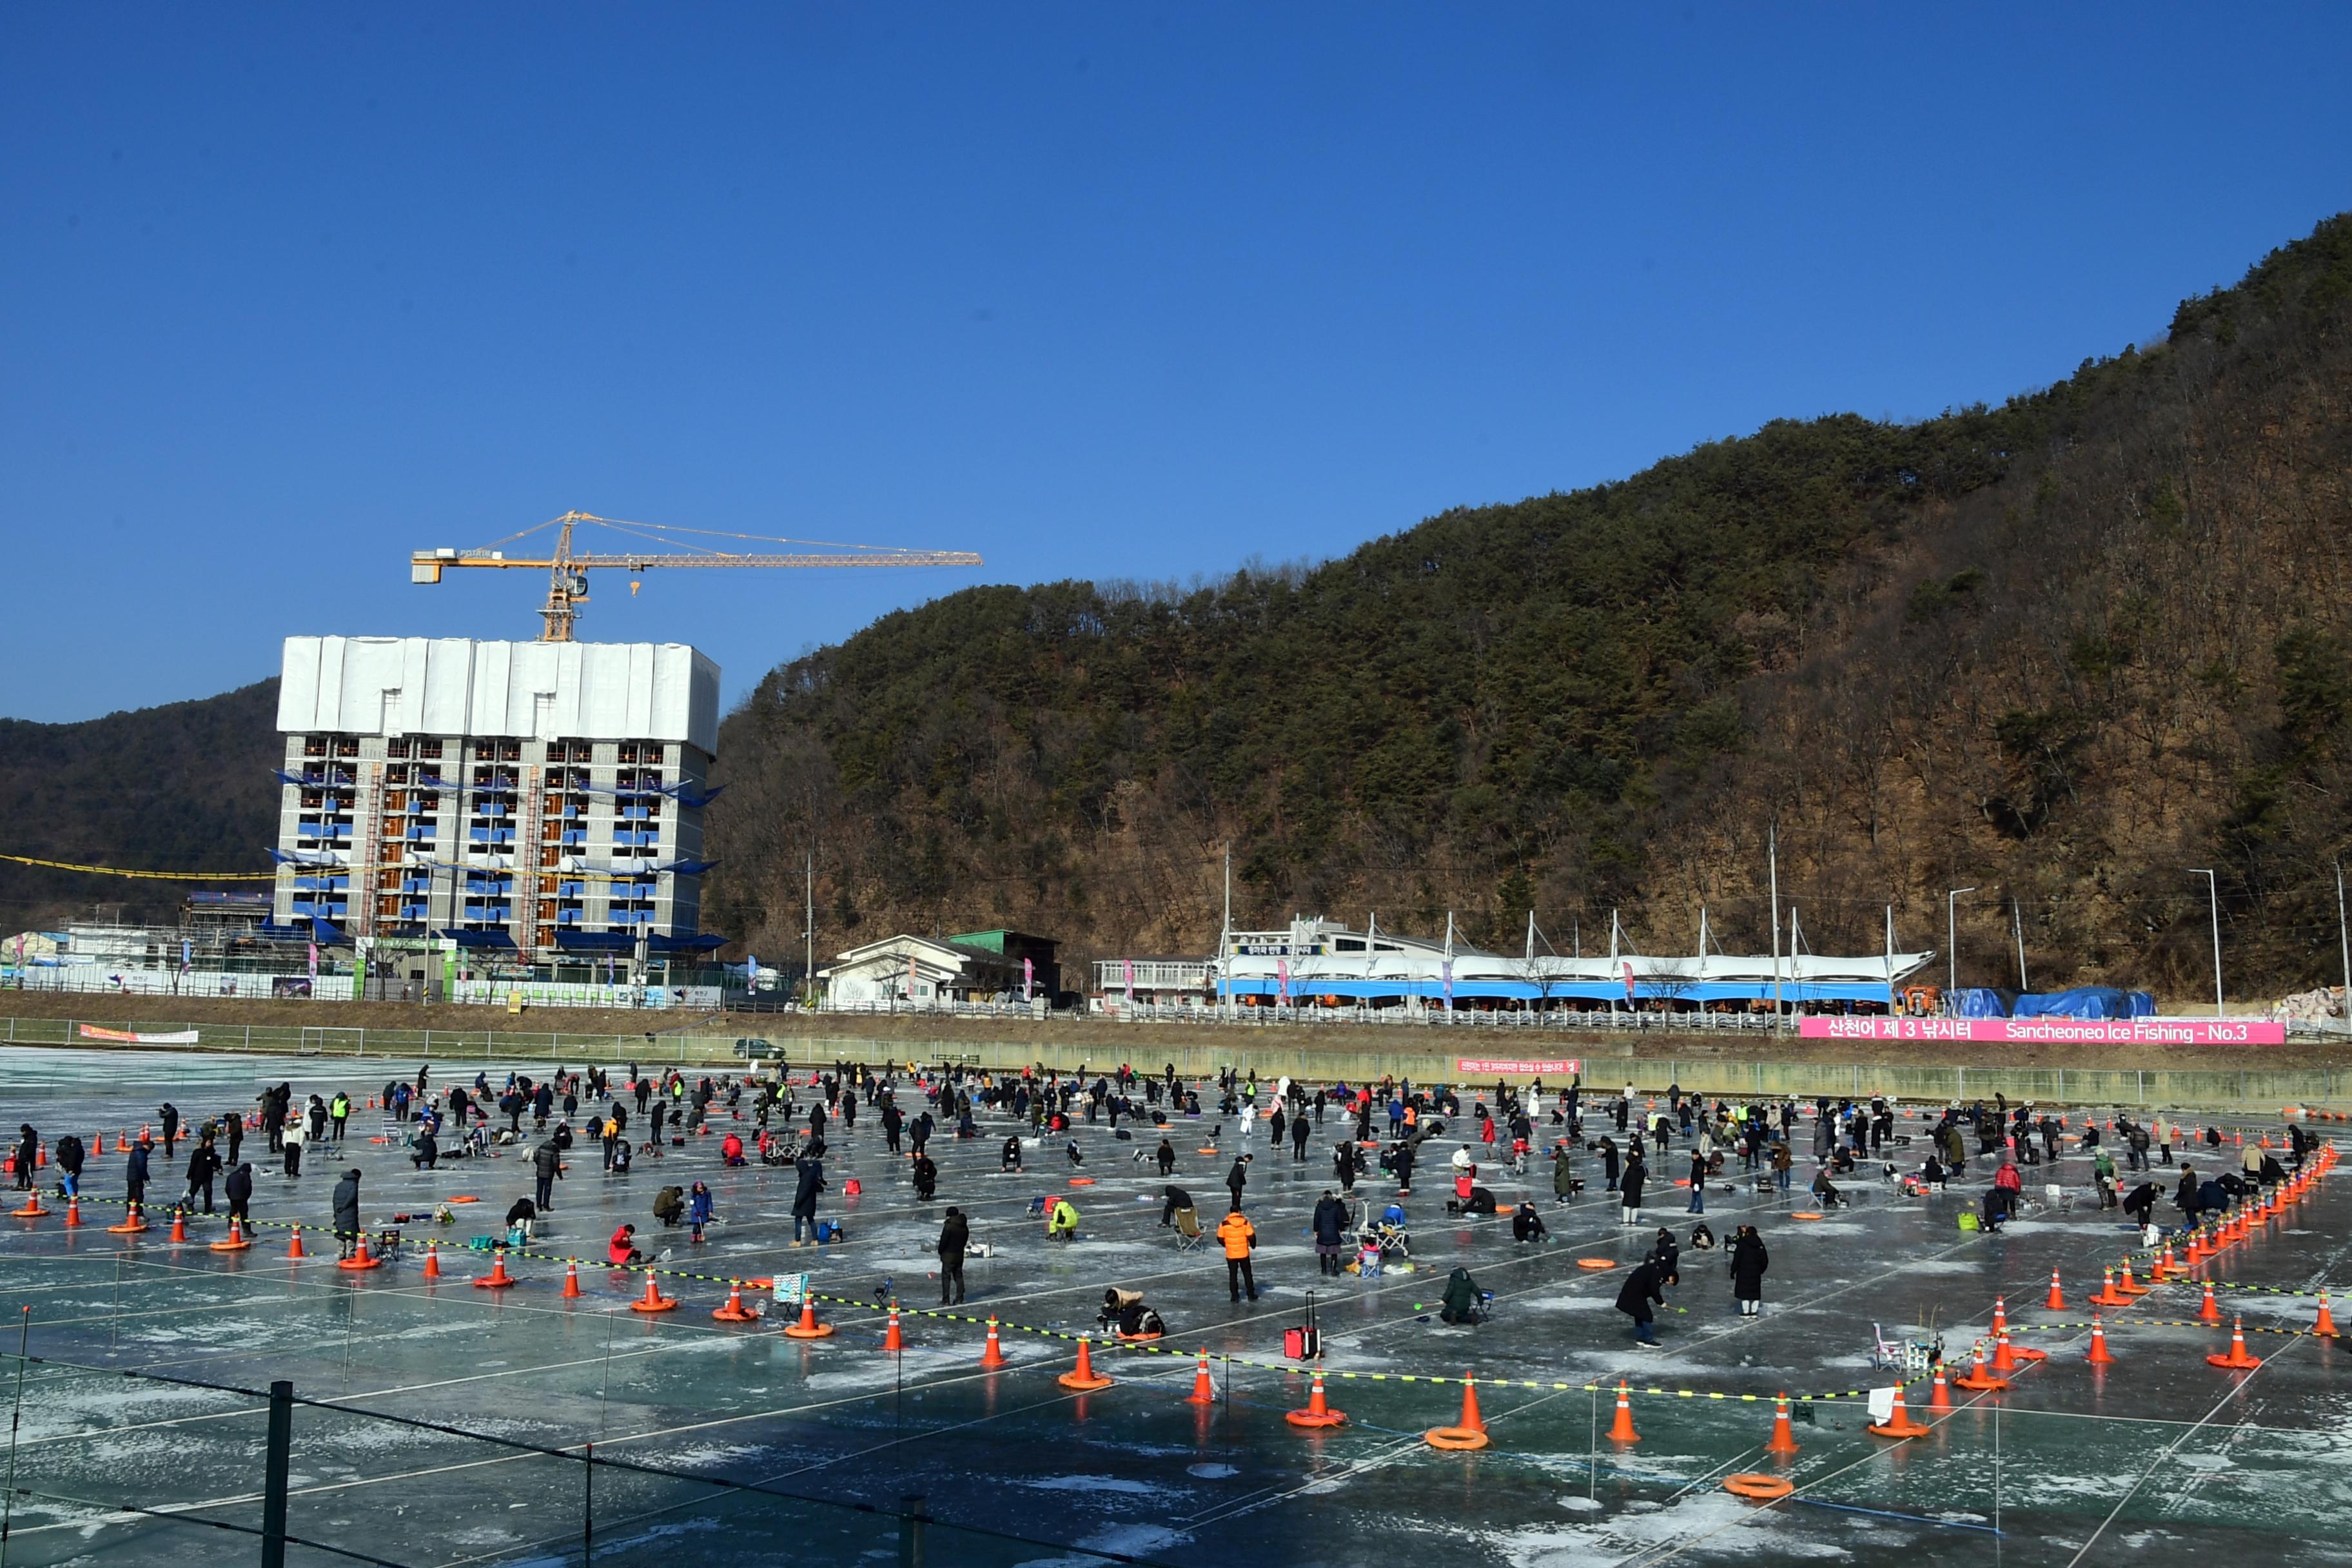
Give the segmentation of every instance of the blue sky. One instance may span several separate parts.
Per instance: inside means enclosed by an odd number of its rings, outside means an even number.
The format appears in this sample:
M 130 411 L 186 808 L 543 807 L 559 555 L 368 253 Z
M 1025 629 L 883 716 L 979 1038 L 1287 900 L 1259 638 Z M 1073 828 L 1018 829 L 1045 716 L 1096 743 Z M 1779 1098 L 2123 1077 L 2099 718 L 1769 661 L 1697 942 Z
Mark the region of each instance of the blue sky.
M 2341 90 L 2352 8 L 1570 6 L 143 6 L 16 4 L 0 9 L 0 713 L 52 721 L 208 694 L 275 672 L 282 636 L 313 632 L 530 637 L 540 584 L 515 574 L 412 589 L 411 548 L 483 543 L 568 509 L 750 533 L 980 550 L 978 572 L 653 574 L 635 601 L 614 584 L 584 612 L 583 637 L 693 640 L 721 661 L 731 699 L 779 659 L 969 582 L 1218 574 L 1247 558 L 1327 557 L 1444 508 L 1585 485 L 1783 414 L 1911 417 L 2042 384 L 2163 329 L 2179 298 L 2219 285 L 2352 199 L 2352 95 Z

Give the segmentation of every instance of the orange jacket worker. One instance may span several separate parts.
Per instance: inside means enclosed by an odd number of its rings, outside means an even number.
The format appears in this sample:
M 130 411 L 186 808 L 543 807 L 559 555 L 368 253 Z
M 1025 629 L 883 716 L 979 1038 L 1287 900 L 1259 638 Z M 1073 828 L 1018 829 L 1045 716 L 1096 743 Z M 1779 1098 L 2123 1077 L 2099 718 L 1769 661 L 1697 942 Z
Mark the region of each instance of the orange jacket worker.
M 1216 1234 L 1224 1250 L 1232 1301 L 1240 1302 L 1245 1290 L 1249 1300 L 1257 1300 L 1251 1257 L 1255 1243 L 1255 1229 L 1237 1207 L 1234 1207 L 1218 1226 Z

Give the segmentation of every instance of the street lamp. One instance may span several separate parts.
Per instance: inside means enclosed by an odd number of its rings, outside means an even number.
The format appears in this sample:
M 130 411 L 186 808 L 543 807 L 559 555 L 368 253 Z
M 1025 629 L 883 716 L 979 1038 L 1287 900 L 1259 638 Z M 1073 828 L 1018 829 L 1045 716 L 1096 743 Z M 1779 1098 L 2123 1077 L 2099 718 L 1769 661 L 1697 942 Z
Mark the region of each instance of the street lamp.
M 2217 1017 L 2225 1016 L 2222 988 L 2221 950 L 2218 913 L 2218 886 L 2214 870 L 2208 868 L 2192 868 L 2190 874 L 2206 876 L 2209 883 L 2209 903 L 2210 911 Z
M 1956 902 L 1958 896 L 1978 890 L 1973 887 L 1948 890 L 1948 996 L 1957 990 L 1956 949 Z

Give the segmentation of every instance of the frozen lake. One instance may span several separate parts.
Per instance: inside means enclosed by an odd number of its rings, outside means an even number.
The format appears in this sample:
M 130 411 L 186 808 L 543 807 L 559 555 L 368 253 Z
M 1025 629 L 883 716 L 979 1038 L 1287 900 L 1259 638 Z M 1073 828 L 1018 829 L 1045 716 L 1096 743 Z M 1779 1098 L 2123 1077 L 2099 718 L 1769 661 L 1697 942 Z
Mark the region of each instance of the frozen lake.
M 364 1100 L 383 1088 L 337 1062 L 11 1050 L 6 1122 L 108 1139 L 84 1176 L 83 1227 L 10 1217 L 0 1241 L 0 1302 L 31 1311 L 6 1550 L 10 1563 L 257 1562 L 258 1527 L 267 1384 L 294 1384 L 290 1562 L 470 1563 L 675 1563 L 681 1551 L 750 1564 L 898 1562 L 900 1499 L 927 1500 L 926 1562 L 989 1563 L 1363 1562 L 1552 1565 L 1781 1559 L 2068 1563 L 2080 1552 L 2255 1551 L 2296 1563 L 2351 1562 L 2352 1420 L 2337 1342 L 2301 1333 L 2342 1264 L 2352 1212 L 2339 1174 L 2207 1268 L 2263 1369 L 2231 1373 L 2205 1364 L 2230 1335 L 2195 1321 L 2200 1286 L 2172 1284 L 2105 1314 L 2115 1367 L 2087 1366 L 2087 1297 L 2136 1240 L 2087 1196 L 2087 1159 L 2028 1173 L 2077 1196 L 1989 1238 L 1957 1229 L 1963 1193 L 1920 1200 L 1856 1179 L 1854 1209 L 1800 1223 L 1801 1200 L 1709 1193 L 1708 1225 L 1757 1224 L 1772 1253 L 1760 1319 L 1736 1315 L 1720 1253 L 1685 1254 L 1653 1352 L 1634 1350 L 1614 1295 L 1661 1224 L 1688 1237 L 1684 1190 L 1654 1184 L 1643 1227 L 1625 1229 L 1591 1158 L 1582 1198 L 1556 1206 L 1547 1168 L 1481 1174 L 1503 1203 L 1536 1202 L 1553 1239 L 1515 1245 L 1507 1220 L 1448 1221 L 1444 1174 L 1425 1163 L 1408 1206 L 1413 1268 L 1318 1279 L 1307 1217 L 1330 1180 L 1336 1116 L 1296 1164 L 1258 1129 L 1246 1195 L 1263 1300 L 1234 1306 L 1215 1241 L 1179 1253 L 1135 1142 L 1080 1121 L 1082 1189 L 1054 1138 L 1021 1175 L 997 1171 L 1005 1121 L 982 1116 L 980 1140 L 933 1139 L 940 1195 L 920 1204 L 869 1112 L 830 1143 L 823 1214 L 845 1225 L 845 1242 L 792 1249 L 790 1169 L 722 1170 L 716 1136 L 609 1177 L 580 1146 L 512 1290 L 472 1289 L 488 1258 L 463 1249 L 531 1185 L 522 1150 L 420 1173 L 364 1110 L 340 1150 L 313 1149 L 299 1180 L 256 1162 L 257 1246 L 225 1255 L 217 1216 L 167 1240 L 182 1162 L 157 1160 L 149 1232 L 117 1237 L 125 1162 L 113 1139 L 153 1121 L 165 1097 L 192 1120 L 249 1109 L 265 1082 Z M 1921 1440 L 1894 1445 L 1863 1432 L 1874 1324 L 1938 1333 L 1960 1361 L 2000 1296 L 2019 1344 L 2049 1352 L 2000 1395 L 1968 1395 Z M 1156 1352 L 1099 1347 L 1110 1387 L 1079 1395 L 1056 1384 L 1110 1284 L 1143 1290 L 1171 1330 Z M 711 1320 L 730 1279 L 807 1271 L 836 1334 L 814 1342 Z M 407 1213 L 405 1258 L 371 1274 L 335 1268 L 329 1194 L 345 1164 L 360 1167 L 369 1225 Z M 1308 1394 L 1282 1345 L 1315 1290 L 1339 1427 L 1310 1433 L 1283 1421 Z M 1177 1176 L 1214 1226 L 1238 1126 L 1198 1154 L 1214 1116 L 1179 1123 Z M 939 1316 L 933 1243 L 951 1203 L 994 1255 L 970 1261 L 968 1305 Z M 673 1313 L 632 1313 L 645 1279 L 602 1266 L 606 1237 L 625 1219 L 657 1249 Z M 709 1182 L 719 1218 L 700 1247 L 651 1216 L 657 1188 Z M 1477 1454 L 1435 1452 L 1420 1434 L 1454 1419 L 1472 1373 L 1494 1446 Z M 1457 1263 L 1497 1297 L 1494 1320 L 1474 1329 L 1438 1322 L 1437 1298 Z M 1721 1489 L 1732 1471 L 1784 1473 L 1797 1495 L 1763 1510 Z M 1773 1394 L 1803 1394 L 1793 1458 L 1769 1459 Z M 1049 1244 L 1030 1205 L 1066 1194 L 1082 1212 L 1077 1240 Z M 1608 1440 L 1618 1378 L 1631 1379 L 1638 1444 Z M 885 1281 L 903 1303 L 904 1354 L 881 1351 Z M 1211 1353 L 1217 1404 L 1187 1404 L 1200 1350 Z M 1006 1368 L 980 1366 L 986 1315 L 1002 1320 Z M 425 1237 L 439 1239 L 444 1278 L 419 1278 Z M 579 1300 L 562 1296 L 565 1257 L 581 1258 Z M 438 1226 L 432 1210 L 458 1194 L 480 1198 Z M 1393 1184 L 1374 1171 L 1358 1191 L 1385 1203 Z M 2042 1307 L 2055 1268 L 2068 1309 Z M 312 1256 L 285 1257 L 297 1221 Z

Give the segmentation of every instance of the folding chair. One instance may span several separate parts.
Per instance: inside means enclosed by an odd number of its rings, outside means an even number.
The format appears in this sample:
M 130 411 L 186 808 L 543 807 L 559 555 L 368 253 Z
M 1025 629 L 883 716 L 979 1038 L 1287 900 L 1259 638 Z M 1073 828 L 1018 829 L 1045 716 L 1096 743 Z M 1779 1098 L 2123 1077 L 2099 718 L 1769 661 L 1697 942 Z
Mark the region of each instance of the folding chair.
M 1188 1206 L 1177 1210 L 1172 1217 L 1178 1248 L 1179 1252 L 1193 1250 L 1202 1246 L 1206 1235 L 1195 1209 Z

